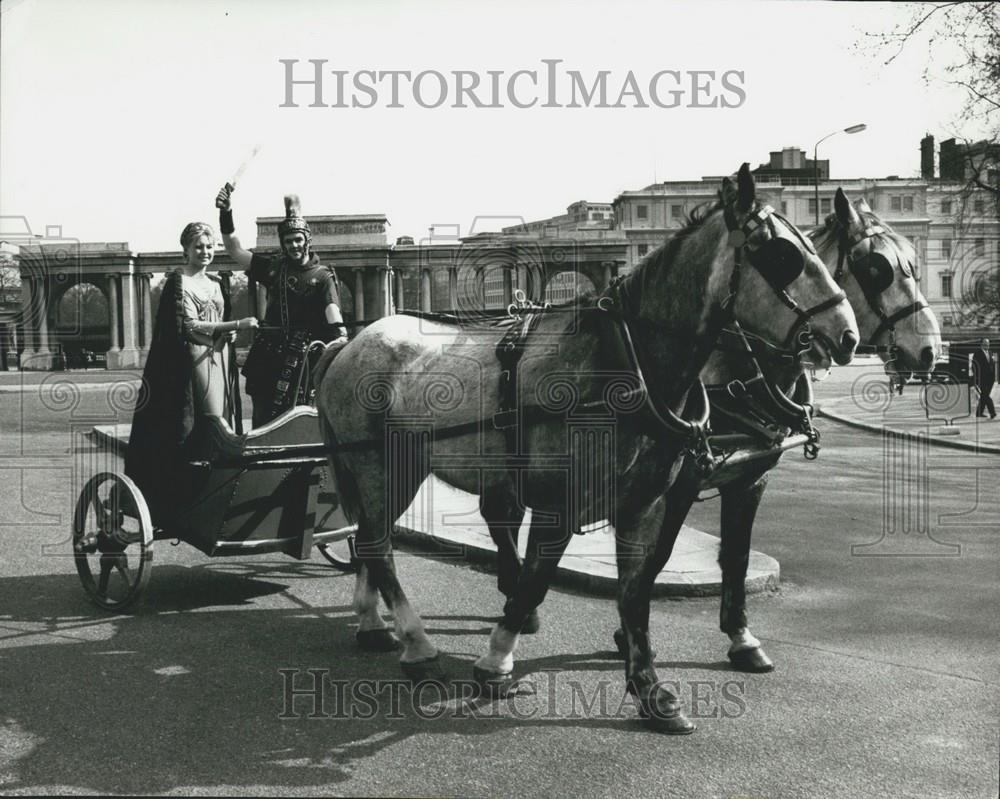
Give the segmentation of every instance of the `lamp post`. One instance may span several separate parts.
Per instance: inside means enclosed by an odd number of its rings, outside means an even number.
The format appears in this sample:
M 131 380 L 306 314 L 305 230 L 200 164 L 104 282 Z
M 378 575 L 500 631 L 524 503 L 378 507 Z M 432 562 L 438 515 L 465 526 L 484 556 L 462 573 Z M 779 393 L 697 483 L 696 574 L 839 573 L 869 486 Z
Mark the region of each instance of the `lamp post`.
M 832 136 L 842 132 L 852 134 L 866 130 L 866 124 L 862 123 L 850 126 L 842 130 L 835 131 L 821 138 L 814 146 L 814 180 L 815 202 L 815 224 L 818 228 L 820 224 L 819 197 L 818 183 L 819 179 L 818 152 L 818 145 Z

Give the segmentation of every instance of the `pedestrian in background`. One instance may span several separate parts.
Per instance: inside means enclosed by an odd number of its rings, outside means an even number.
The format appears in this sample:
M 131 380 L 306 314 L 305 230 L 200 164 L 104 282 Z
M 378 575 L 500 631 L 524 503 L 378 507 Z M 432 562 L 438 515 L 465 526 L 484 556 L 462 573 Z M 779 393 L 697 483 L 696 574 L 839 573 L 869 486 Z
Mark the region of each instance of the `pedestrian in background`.
M 996 413 L 994 404 L 990 395 L 996 381 L 996 360 L 990 352 L 990 340 L 983 337 L 980 349 L 973 353 L 973 369 L 974 381 L 980 394 L 976 412 L 976 417 L 984 417 L 987 409 L 991 419 L 995 419 Z

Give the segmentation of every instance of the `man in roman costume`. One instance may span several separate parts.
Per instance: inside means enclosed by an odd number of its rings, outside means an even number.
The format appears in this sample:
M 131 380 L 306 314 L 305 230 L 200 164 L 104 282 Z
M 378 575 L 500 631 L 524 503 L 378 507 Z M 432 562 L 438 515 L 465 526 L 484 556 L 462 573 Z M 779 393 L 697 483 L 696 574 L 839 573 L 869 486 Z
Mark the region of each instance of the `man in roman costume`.
M 255 338 L 243 369 L 247 393 L 253 398 L 253 425 L 258 428 L 295 405 L 311 401 L 304 390 L 306 379 L 298 384 L 308 343 L 315 340 L 344 343 L 347 339 L 340 303 L 337 280 L 332 268 L 322 265 L 311 247 L 311 233 L 308 223 L 301 214 L 298 197 L 292 194 L 285 197 L 285 218 L 278 226 L 281 255 L 269 256 L 250 252 L 243 248 L 235 233 L 231 204 L 233 185 L 227 184 L 217 195 L 216 204 L 220 209 L 220 226 L 225 250 L 245 271 L 248 276 L 268 289 L 268 302 L 262 325 Z

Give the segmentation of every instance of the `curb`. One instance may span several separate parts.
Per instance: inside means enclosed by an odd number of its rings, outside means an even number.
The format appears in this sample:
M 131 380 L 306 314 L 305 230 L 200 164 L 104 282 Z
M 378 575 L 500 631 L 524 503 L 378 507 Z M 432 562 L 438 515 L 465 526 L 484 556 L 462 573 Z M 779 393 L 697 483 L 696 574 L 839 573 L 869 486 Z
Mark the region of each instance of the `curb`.
M 563 556 L 556 573 L 555 584 L 599 596 L 615 597 L 618 589 L 617 569 L 613 566 L 584 557 L 568 554 Z M 419 544 L 423 552 L 447 553 L 454 557 L 458 548 L 463 559 L 480 566 L 485 566 L 495 574 L 496 551 L 492 544 L 462 542 L 407 527 L 396 526 L 397 536 L 412 545 Z M 712 597 L 721 595 L 721 572 L 717 569 L 683 573 L 669 570 L 669 565 L 659 574 L 653 587 L 652 596 L 658 598 Z M 780 582 L 780 566 L 777 560 L 765 554 L 752 550 L 744 589 L 748 595 L 778 590 Z M 709 535 L 696 530 L 701 535 Z
M 816 411 L 821 416 L 826 417 L 845 425 L 877 433 L 882 433 L 887 430 L 899 436 L 918 441 L 918 436 L 912 432 L 896 430 L 892 428 L 861 421 L 820 407 Z M 979 454 L 1000 454 L 1000 446 L 928 437 L 925 439 L 933 445 L 962 450 Z
M 126 381 L 95 383 L 77 383 L 73 382 L 61 383 L 39 383 L 15 385 L 11 384 L 0 384 L 0 394 L 20 394 L 29 393 L 39 389 L 50 391 L 54 389 L 64 390 L 69 387 L 73 390 L 81 392 L 92 392 L 101 390 L 105 391 L 123 386 L 136 387 L 141 383 L 140 379 Z

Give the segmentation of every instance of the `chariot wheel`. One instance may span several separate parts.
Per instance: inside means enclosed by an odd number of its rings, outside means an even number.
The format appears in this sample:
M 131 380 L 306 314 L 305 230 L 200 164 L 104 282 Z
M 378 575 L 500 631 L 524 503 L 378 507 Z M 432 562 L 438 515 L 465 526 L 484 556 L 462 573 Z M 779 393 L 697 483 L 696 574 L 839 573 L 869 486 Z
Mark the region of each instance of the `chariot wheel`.
M 94 603 L 105 610 L 122 612 L 139 599 L 148 582 L 152 567 L 153 551 L 153 527 L 147 505 L 139 490 L 129 478 L 117 473 L 103 472 L 91 477 L 81 493 L 74 512 L 73 549 L 76 567 L 85 591 Z
M 337 569 L 346 573 L 352 573 L 357 571 L 357 561 L 355 547 L 355 535 L 350 535 L 341 540 L 316 544 L 317 548 L 326 560 Z

